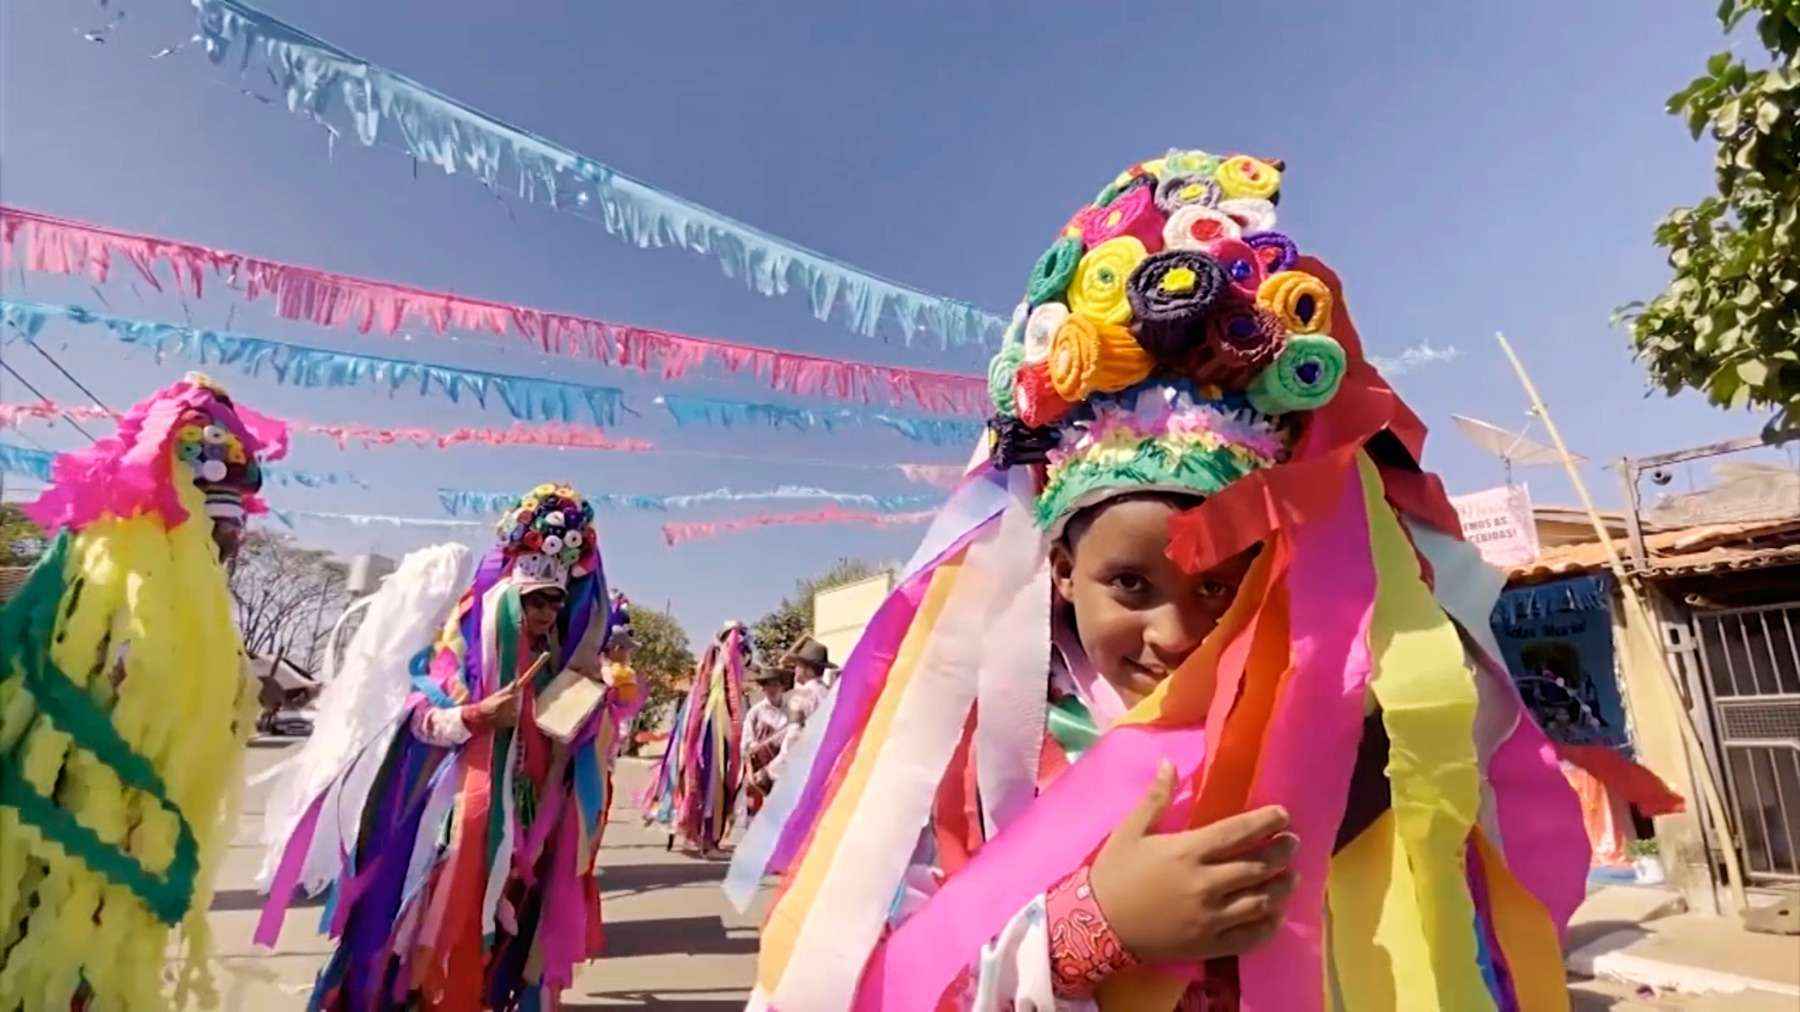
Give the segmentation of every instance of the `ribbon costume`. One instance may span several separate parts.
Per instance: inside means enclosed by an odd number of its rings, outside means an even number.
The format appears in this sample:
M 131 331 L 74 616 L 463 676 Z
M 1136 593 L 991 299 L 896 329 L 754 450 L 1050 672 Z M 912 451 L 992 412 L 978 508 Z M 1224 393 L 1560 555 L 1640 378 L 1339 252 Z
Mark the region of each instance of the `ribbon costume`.
M 744 778 L 742 743 L 746 673 L 754 661 L 749 631 L 735 620 L 721 629 L 698 662 L 689 690 L 676 710 L 667 749 L 656 774 L 639 799 L 647 821 L 663 823 L 686 846 L 705 856 L 717 851 L 730 832 Z
M 611 750 L 638 707 L 635 685 L 611 686 L 567 743 L 550 736 L 536 723 L 538 696 L 566 668 L 604 679 L 601 655 L 615 622 L 589 505 L 567 485 L 539 485 L 502 515 L 498 542 L 476 565 L 472 583 L 453 605 L 431 644 L 384 677 L 410 687 L 399 712 L 367 742 L 354 742 L 342 768 L 304 799 L 272 873 L 272 889 L 255 939 L 273 946 L 294 888 L 330 888 L 323 925 L 338 945 L 315 985 L 311 1007 L 331 1009 L 555 1009 L 579 962 L 599 954 L 602 938 L 596 859 L 607 803 Z M 381 593 L 416 597 L 424 613 L 458 564 L 429 550 L 408 558 L 417 585 L 390 580 Z M 495 719 L 482 704 L 530 673 L 541 653 L 549 662 L 517 690 L 516 720 Z M 534 637 L 530 616 L 546 599 L 560 602 L 546 631 Z M 369 655 L 397 659 L 405 637 Z
M 765 871 L 784 876 L 763 930 L 753 1007 L 792 1012 L 949 1008 L 1256 1009 L 1567 1009 L 1559 936 L 1583 894 L 1588 854 L 1575 804 L 1547 742 L 1521 705 L 1487 624 L 1502 581 L 1463 541 L 1438 479 L 1420 468 L 1425 428 L 1366 359 L 1336 274 L 1276 228 L 1282 165 L 1249 156 L 1175 150 L 1125 170 L 1051 237 L 992 365 L 989 452 L 952 495 L 791 752 L 788 769 L 739 847 L 726 889 L 743 907 Z M 1168 760 L 1179 786 L 1160 831 L 1187 829 L 1270 803 L 1286 807 L 1298 842 L 1295 891 L 1274 939 L 1238 958 L 1150 967 L 1106 946 L 1103 916 L 1084 889 L 1087 865 Z M 1132 707 L 1095 674 L 1053 608 L 1048 551 L 1072 515 L 1134 491 L 1198 497 L 1169 527 L 1168 557 L 1195 574 L 1261 546 L 1222 619 L 1182 664 Z
M 51 487 L 25 512 L 56 537 L 18 595 L 0 611 L 0 1009 L 168 1008 L 163 986 L 169 930 L 179 925 L 187 953 L 176 976 L 175 1003 L 216 1001 L 205 970 L 213 870 L 229 833 L 243 748 L 254 720 L 256 693 L 247 679 L 223 566 L 240 539 L 246 514 L 262 511 L 260 463 L 286 453 L 287 428 L 242 407 L 201 374 L 191 374 L 129 409 L 112 437 L 55 459 Z

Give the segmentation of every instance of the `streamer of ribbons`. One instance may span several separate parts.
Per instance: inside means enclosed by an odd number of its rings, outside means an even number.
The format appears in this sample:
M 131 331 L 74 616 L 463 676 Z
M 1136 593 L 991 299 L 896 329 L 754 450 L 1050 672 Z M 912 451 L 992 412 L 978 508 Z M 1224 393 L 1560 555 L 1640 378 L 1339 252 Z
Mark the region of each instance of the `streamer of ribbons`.
M 802 431 L 817 429 L 832 431 L 841 426 L 880 425 L 888 428 L 910 440 L 940 446 L 948 444 L 969 445 L 981 436 L 985 428 L 981 423 L 956 419 L 902 416 L 849 409 L 818 409 L 766 403 L 667 394 L 660 398 L 678 425 L 706 424 L 719 426 L 762 425 L 791 428 Z
M 0 299 L 0 317 L 31 341 L 50 318 L 61 318 L 77 324 L 102 326 L 121 342 L 152 349 L 159 357 L 170 353 L 202 363 L 226 365 L 254 378 L 269 372 L 279 382 L 306 388 L 378 385 L 393 391 L 416 384 L 420 395 L 438 395 L 459 403 L 466 395 L 485 407 L 495 394 L 515 419 L 571 421 L 578 408 L 585 408 L 597 425 L 614 424 L 623 405 L 623 393 L 618 389 L 308 347 L 276 340 L 96 312 L 83 307 Z
M 346 472 L 319 472 L 280 466 L 270 466 L 262 469 L 265 482 L 278 485 L 314 488 L 342 485 L 349 485 L 368 489 L 368 484 L 356 475 Z
M 754 378 L 785 394 L 900 406 L 914 405 L 935 413 L 985 416 L 989 404 L 985 379 L 938 371 L 886 366 L 788 352 L 474 298 L 316 269 L 146 234 L 126 232 L 0 204 L 0 265 L 22 264 L 26 270 L 84 277 L 97 285 L 109 280 L 115 259 L 131 265 L 148 284 L 162 290 L 158 267 L 165 267 L 178 290 L 200 299 L 208 275 L 250 300 L 272 298 L 277 316 L 324 326 L 395 334 L 407 325 L 419 325 L 441 335 L 450 330 L 511 334 L 548 354 L 587 358 L 676 380 L 706 365 Z
M 840 524 L 864 524 L 884 527 L 928 522 L 937 514 L 932 510 L 895 514 L 845 510 L 833 505 L 813 512 L 756 515 L 719 521 L 668 523 L 662 527 L 665 543 L 672 548 L 687 542 L 775 526 Z
M 782 485 L 773 489 L 744 491 L 722 488 L 700 493 L 667 495 L 645 494 L 596 494 L 587 498 L 598 507 L 666 512 L 722 503 L 730 503 L 798 499 L 828 500 L 839 505 L 858 506 L 877 512 L 893 513 L 937 504 L 940 497 L 923 495 L 891 496 L 832 491 L 809 486 Z M 517 493 L 493 492 L 439 487 L 436 494 L 445 513 L 453 517 L 468 515 L 495 515 L 515 505 Z
M 335 139 L 343 122 L 357 142 L 369 147 L 384 142 L 448 173 L 471 175 L 496 193 L 505 185 L 521 198 L 598 221 L 611 235 L 641 248 L 671 246 L 716 257 L 727 277 L 741 278 L 750 289 L 769 296 L 796 291 L 807 298 L 817 319 L 826 320 L 840 309 L 849 328 L 874 337 L 883 318 L 892 315 L 908 343 L 921 328 L 939 337 L 947 346 L 997 342 L 1003 321 L 971 305 L 903 286 L 661 190 L 594 159 L 486 115 L 392 71 L 356 57 L 239 0 L 194 0 L 200 34 L 213 63 L 233 62 L 240 72 L 265 73 L 283 93 L 287 109 L 328 127 Z

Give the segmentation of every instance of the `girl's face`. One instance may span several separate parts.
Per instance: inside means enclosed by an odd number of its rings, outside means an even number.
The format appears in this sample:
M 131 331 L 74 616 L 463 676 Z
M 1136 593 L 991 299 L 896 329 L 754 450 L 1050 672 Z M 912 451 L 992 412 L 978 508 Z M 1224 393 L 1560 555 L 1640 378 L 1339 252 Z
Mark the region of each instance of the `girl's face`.
M 1188 574 L 1166 556 L 1169 521 L 1184 507 L 1157 498 L 1129 498 L 1099 505 L 1085 525 L 1071 524 L 1071 532 L 1053 546 L 1051 556 L 1054 584 L 1059 595 L 1073 606 L 1079 640 L 1090 662 L 1130 706 L 1170 675 L 1214 628 L 1231 603 L 1256 553 L 1246 552 L 1203 574 Z
M 522 600 L 524 630 L 529 637 L 536 638 L 548 635 L 554 626 L 563 601 L 562 593 L 556 591 L 544 590 L 525 595 Z

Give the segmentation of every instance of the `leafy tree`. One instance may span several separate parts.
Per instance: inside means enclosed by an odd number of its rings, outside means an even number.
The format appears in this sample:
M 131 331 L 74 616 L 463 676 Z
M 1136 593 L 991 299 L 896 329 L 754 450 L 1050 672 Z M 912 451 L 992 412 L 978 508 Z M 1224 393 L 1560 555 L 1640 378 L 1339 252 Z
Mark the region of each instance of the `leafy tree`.
M 47 545 L 44 532 L 24 515 L 16 505 L 0 505 L 0 566 L 30 566 L 36 561 Z
M 671 614 L 634 604 L 631 613 L 632 629 L 637 645 L 631 661 L 641 690 L 645 695 L 645 704 L 635 722 L 627 749 L 634 755 L 638 749 L 637 734 L 646 729 L 660 727 L 683 691 L 675 687 L 692 674 L 696 663 L 687 634 Z
M 1655 381 L 1670 395 L 1686 387 L 1703 391 L 1714 404 L 1731 409 L 1773 410 L 1769 434 L 1800 432 L 1800 0 L 1722 0 L 1717 15 L 1728 33 L 1756 14 L 1756 37 L 1769 56 L 1769 65 L 1755 70 L 1726 50 L 1709 58 L 1705 73 L 1668 99 L 1668 112 L 1683 117 L 1696 140 L 1707 130 L 1718 147 L 1714 161 L 1717 192 L 1692 207 L 1676 207 L 1655 228 L 1655 242 L 1666 249 L 1674 275 L 1666 289 L 1648 303 L 1622 306 L 1619 317 L 1630 321 L 1634 348 Z
M 814 629 L 814 595 L 819 591 L 850 583 L 876 575 L 888 567 L 875 565 L 861 560 L 840 558 L 821 574 L 797 581 L 792 596 L 784 597 L 778 605 L 755 622 L 752 627 L 752 639 L 759 658 L 770 662 L 787 649 L 802 635 Z

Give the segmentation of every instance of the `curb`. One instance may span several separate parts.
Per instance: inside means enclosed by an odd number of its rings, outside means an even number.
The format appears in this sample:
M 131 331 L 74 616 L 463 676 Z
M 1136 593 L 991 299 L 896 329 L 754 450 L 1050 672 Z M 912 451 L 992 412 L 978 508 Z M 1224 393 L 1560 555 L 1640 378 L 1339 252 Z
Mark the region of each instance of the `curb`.
M 1629 947 L 1644 936 L 1633 930 L 1624 930 L 1605 935 L 1570 954 L 1567 960 L 1568 969 L 1581 975 L 1622 981 L 1626 983 L 1691 994 L 1739 994 L 1749 991 L 1759 991 L 1783 996 L 1800 998 L 1800 986 L 1727 972 L 1680 964 L 1629 953 Z

